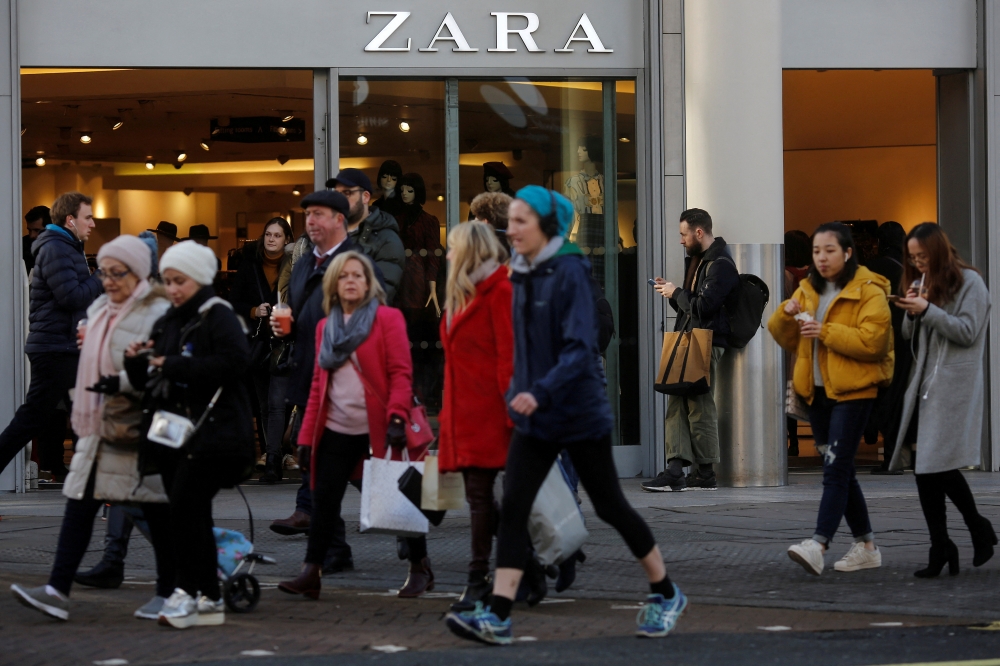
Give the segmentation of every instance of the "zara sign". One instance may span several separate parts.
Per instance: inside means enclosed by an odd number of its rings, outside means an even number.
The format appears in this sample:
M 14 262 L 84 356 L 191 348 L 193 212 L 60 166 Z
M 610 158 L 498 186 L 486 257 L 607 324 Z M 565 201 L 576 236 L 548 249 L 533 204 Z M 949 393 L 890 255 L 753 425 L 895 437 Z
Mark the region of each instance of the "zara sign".
M 79 11 L 79 0 L 19 0 L 17 13 L 19 64 L 24 67 L 151 67 L 338 68 L 347 72 L 374 69 L 390 74 L 395 70 L 472 69 L 500 69 L 504 72 L 540 70 L 634 70 L 644 67 L 645 6 L 654 0 L 464 0 L 381 1 L 363 8 L 345 0 L 163 0 L 104 0 L 87 3 L 87 11 Z M 51 31 L 52 16 L 74 16 L 74 28 L 53 41 L 37 38 Z

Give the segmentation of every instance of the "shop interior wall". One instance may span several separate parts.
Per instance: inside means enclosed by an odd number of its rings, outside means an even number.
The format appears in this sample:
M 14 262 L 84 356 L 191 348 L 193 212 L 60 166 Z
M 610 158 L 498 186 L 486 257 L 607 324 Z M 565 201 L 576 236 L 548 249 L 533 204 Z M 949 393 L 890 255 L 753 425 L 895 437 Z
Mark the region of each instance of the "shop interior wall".
M 785 230 L 799 229 L 810 234 L 818 224 L 833 220 L 875 219 L 881 222 L 895 219 L 907 229 L 923 221 L 937 221 L 936 117 L 935 80 L 930 70 L 787 70 L 783 72 Z

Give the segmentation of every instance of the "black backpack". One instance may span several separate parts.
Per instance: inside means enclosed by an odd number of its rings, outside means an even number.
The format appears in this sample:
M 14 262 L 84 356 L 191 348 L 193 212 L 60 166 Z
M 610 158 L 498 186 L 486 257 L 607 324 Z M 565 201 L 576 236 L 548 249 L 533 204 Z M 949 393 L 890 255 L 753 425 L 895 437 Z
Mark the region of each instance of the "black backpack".
M 730 331 L 727 340 L 730 347 L 738 349 L 744 348 L 762 326 L 762 318 L 766 307 L 769 301 L 769 289 L 765 282 L 757 276 L 752 274 L 739 274 L 739 280 L 740 284 L 726 301 L 724 307 L 729 321 Z M 736 266 L 731 257 L 724 256 L 731 262 Z

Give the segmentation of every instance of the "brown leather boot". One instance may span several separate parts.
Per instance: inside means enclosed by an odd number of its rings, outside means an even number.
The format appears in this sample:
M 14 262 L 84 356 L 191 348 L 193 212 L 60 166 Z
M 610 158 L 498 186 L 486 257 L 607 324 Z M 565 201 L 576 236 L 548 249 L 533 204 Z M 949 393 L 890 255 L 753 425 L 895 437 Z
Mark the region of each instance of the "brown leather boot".
M 321 569 L 320 565 L 305 563 L 299 575 L 296 579 L 279 583 L 278 588 L 282 591 L 291 594 L 300 594 L 308 598 L 315 600 L 319 598 L 321 587 Z
M 308 534 L 311 522 L 310 516 L 298 510 L 296 510 L 289 518 L 276 520 L 269 526 L 272 531 L 281 535 L 287 535 Z
M 424 557 L 420 563 L 411 563 L 408 576 L 402 589 L 399 590 L 397 596 L 401 598 L 415 598 L 426 592 L 434 590 L 434 575 L 431 569 L 429 558 Z

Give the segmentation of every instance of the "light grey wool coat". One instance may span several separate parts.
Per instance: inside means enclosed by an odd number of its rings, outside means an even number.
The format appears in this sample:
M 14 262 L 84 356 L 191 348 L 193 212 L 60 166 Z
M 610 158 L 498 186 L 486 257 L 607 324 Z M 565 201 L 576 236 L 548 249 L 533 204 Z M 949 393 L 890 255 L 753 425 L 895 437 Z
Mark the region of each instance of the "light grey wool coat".
M 78 440 L 62 493 L 69 498 L 78 500 L 83 498 L 92 467 L 96 464 L 94 498 L 107 501 L 164 503 L 168 501 L 160 475 L 152 475 L 141 479 L 138 467 L 138 448 L 113 446 L 96 436 L 86 436 Z M 129 310 L 120 315 L 108 335 L 112 363 L 119 372 L 121 392 L 139 396 L 143 387 L 132 387 L 123 368 L 125 350 L 131 342 L 148 340 L 154 324 L 169 310 L 170 304 L 160 288 L 153 287 L 143 298 L 133 303 Z M 101 295 L 87 310 L 88 319 L 95 318 L 100 309 L 106 307 L 107 295 Z
M 889 469 L 900 469 L 904 466 L 903 445 L 914 410 L 919 400 L 916 467 L 916 474 L 938 473 L 980 464 L 984 392 L 984 356 L 990 300 L 986 285 L 978 273 L 967 269 L 963 271 L 964 284 L 952 301 L 942 307 L 931 304 L 923 315 L 919 329 L 918 350 L 905 396 L 897 444 Z M 903 326 L 903 337 L 910 341 L 916 328 L 916 320 L 906 316 Z M 904 343 L 899 345 L 897 353 L 904 352 Z

